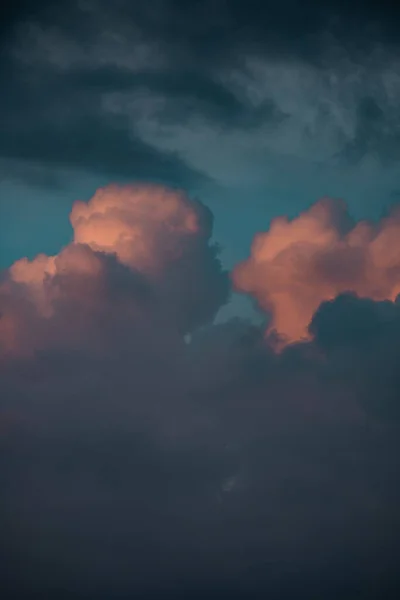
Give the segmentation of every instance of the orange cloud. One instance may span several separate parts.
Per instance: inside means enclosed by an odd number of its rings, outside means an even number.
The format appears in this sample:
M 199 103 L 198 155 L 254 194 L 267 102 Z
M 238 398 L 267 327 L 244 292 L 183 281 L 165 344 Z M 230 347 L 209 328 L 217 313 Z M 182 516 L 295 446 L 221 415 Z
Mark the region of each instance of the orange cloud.
M 322 199 L 292 220 L 282 216 L 273 220 L 268 231 L 255 236 L 249 258 L 238 265 L 234 270 L 232 276 L 236 289 L 253 295 L 261 308 L 272 315 L 267 333 L 277 332 L 283 343 L 289 343 L 309 337 L 308 326 L 315 311 L 323 301 L 329 300 L 346 291 L 354 292 L 361 297 L 368 297 L 374 300 L 394 300 L 400 292 L 400 211 L 394 211 L 376 225 L 362 220 L 354 225 L 349 216 L 344 202 L 327 199 Z
M 205 222 L 203 218 L 204 207 L 187 198 L 185 193 L 154 185 L 121 186 L 111 185 L 97 191 L 91 200 L 87 203 L 79 201 L 74 204 L 70 218 L 74 233 L 75 242 L 89 245 L 92 249 L 115 253 L 122 263 L 140 270 L 153 271 L 161 269 L 167 262 L 175 259 L 180 255 L 183 241 L 205 233 L 208 237 L 212 231 L 206 231 Z
M 31 261 L 24 257 L 11 266 L 0 284 L 0 347 L 3 352 L 28 352 L 53 340 L 67 340 L 83 338 L 90 323 L 103 315 L 101 324 L 92 325 L 92 332 L 105 331 L 115 312 L 120 311 L 120 319 L 141 321 L 145 304 L 145 313 L 152 309 L 155 314 L 149 318 L 154 324 L 161 321 L 182 333 L 211 318 L 226 299 L 229 285 L 217 257 L 217 249 L 209 243 L 212 232 L 212 215 L 204 205 L 188 198 L 184 193 L 152 185 L 117 186 L 111 185 L 97 191 L 87 204 L 78 200 L 73 206 L 70 218 L 74 231 L 74 241 L 54 256 L 39 255 Z M 143 305 L 143 294 L 147 295 Z

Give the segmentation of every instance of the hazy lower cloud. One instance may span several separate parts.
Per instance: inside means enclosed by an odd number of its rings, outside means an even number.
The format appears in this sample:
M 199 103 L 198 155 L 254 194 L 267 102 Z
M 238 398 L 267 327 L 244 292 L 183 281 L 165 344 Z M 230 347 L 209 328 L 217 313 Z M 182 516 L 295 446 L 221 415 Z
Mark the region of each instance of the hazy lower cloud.
M 56 256 L 39 255 L 33 260 L 21 259 L 3 273 L 0 289 L 1 389 L 1 443 L 4 462 L 1 502 L 4 518 L 1 548 L 6 589 L 17 598 L 63 594 L 67 597 L 168 593 L 253 594 L 268 593 L 271 597 L 352 596 L 373 597 L 376 589 L 387 595 L 396 589 L 398 541 L 398 401 L 400 389 L 398 374 L 400 311 L 395 301 L 396 268 L 386 251 L 379 254 L 380 236 L 394 235 L 395 216 L 375 226 L 350 223 L 343 204 L 324 200 L 293 221 L 282 218 L 260 237 L 259 250 L 295 252 L 292 243 L 312 234 L 315 244 L 305 252 L 304 278 L 320 260 L 320 275 L 310 282 L 315 302 L 301 324 L 309 325 L 309 340 L 276 351 L 261 327 L 236 318 L 220 325 L 211 324 L 216 311 L 227 299 L 228 285 L 210 242 L 212 217 L 207 208 L 180 192 L 158 186 L 137 184 L 129 186 L 112 185 L 97 191 L 88 202 L 76 202 L 70 215 L 75 239 Z M 343 266 L 353 267 L 349 239 L 358 239 L 363 266 L 368 257 L 383 259 L 352 275 L 365 281 L 364 299 L 342 293 Z M 289 296 L 288 321 L 302 295 Z M 318 293 L 323 282 L 330 289 L 336 278 L 340 284 L 327 296 Z M 275 284 L 265 269 L 253 281 Z M 280 226 L 288 235 L 274 237 Z M 271 304 L 272 317 L 282 308 Z

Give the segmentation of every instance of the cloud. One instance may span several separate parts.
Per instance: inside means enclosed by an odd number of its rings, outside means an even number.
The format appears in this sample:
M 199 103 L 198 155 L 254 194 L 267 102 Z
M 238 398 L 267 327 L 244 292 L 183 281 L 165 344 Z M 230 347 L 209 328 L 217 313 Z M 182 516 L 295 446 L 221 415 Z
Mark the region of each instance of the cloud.
M 377 159 L 380 169 L 393 168 L 399 152 L 399 124 L 396 110 L 399 82 L 399 52 L 388 11 L 377 14 L 376 7 L 361 11 L 356 24 L 351 11 L 332 2 L 322 10 L 314 1 L 300 7 L 291 2 L 289 22 L 286 9 L 254 0 L 244 9 L 236 3 L 206 2 L 201 7 L 191 3 L 184 9 L 173 0 L 157 2 L 157 8 L 135 7 L 122 0 L 115 9 L 104 2 L 64 2 L 56 13 L 46 1 L 33 9 L 23 6 L 14 10 L 3 58 L 7 92 L 2 98 L 2 136 L 0 153 L 4 160 L 22 161 L 14 167 L 14 174 L 24 177 L 24 160 L 39 167 L 73 168 L 125 178 L 149 178 L 167 184 L 203 185 L 213 180 L 224 186 L 257 180 L 268 184 L 281 164 L 294 171 L 327 163 L 333 170 Z M 43 173 L 39 179 L 45 186 L 47 179 Z M 32 165 L 26 174 L 32 179 Z M 359 35 L 369 28 L 368 36 Z
M 208 240 L 211 234 L 211 224 L 200 221 L 208 211 L 200 205 L 188 200 L 183 193 L 175 192 L 161 187 L 140 185 L 129 187 L 112 186 L 98 191 L 88 203 L 76 202 L 72 208 L 71 219 L 75 242 L 90 245 L 93 249 L 116 254 L 121 263 L 134 267 L 142 267 L 145 271 L 156 272 L 162 270 L 163 266 L 169 262 L 178 259 L 191 238 L 202 235 Z
M 369 349 L 374 348 L 380 336 L 394 327 L 390 316 L 386 330 L 380 312 L 394 314 L 397 309 L 347 297 L 322 306 L 313 323 L 316 342 L 290 347 L 277 356 L 266 344 L 257 328 L 242 322 L 225 323 L 200 332 L 179 352 L 145 337 L 149 332 L 137 330 L 132 344 L 128 345 L 121 329 L 110 345 L 108 355 L 61 350 L 1 365 L 2 417 L 3 486 L 0 498 L 4 520 L 1 551 L 7 571 L 9 589 L 30 597 L 62 591 L 66 597 L 112 595 L 183 593 L 235 594 L 291 598 L 295 589 L 305 596 L 312 591 L 327 598 L 328 592 L 351 598 L 355 588 L 362 597 L 374 597 L 371 588 L 388 595 L 396 589 L 398 542 L 398 427 L 392 421 L 382 423 L 364 411 L 356 386 L 361 370 L 340 377 L 335 350 L 339 340 L 345 348 L 352 347 L 355 364 L 361 366 L 363 349 L 358 337 L 346 335 L 348 319 L 360 314 L 358 329 L 367 331 Z M 379 315 L 376 326 L 371 326 L 371 314 Z M 377 402 L 382 398 L 375 387 L 374 397 Z
M 320 65 L 295 57 L 275 57 L 271 59 L 265 56 L 247 55 L 239 67 L 228 69 L 220 75 L 226 86 L 244 102 L 256 109 L 271 103 L 280 117 L 265 135 L 265 144 L 279 154 L 301 156 L 314 161 L 345 165 L 349 163 L 360 163 L 367 157 L 373 157 L 386 166 L 397 159 L 399 123 L 395 111 L 395 99 L 399 82 L 399 63 L 398 56 L 378 46 L 361 57 L 353 58 L 347 52 L 336 54 L 334 41 L 330 50 Z
M 400 265 L 398 257 L 400 222 L 398 209 L 393 209 L 392 213 L 375 224 L 364 221 L 352 222 L 344 202 L 324 198 L 295 218 L 280 217 L 273 220 L 267 232 L 257 234 L 253 242 L 251 256 L 236 267 L 233 272 L 233 280 L 237 290 L 252 294 L 261 308 L 272 315 L 268 332 L 276 331 L 287 343 L 308 337 L 308 326 L 315 311 L 323 301 L 332 299 L 341 293 L 348 291 L 356 292 L 359 296 L 379 300 L 395 300 L 400 291 Z
M 397 589 L 399 462 L 399 304 L 344 294 L 317 306 L 310 318 L 310 340 L 276 350 L 259 326 L 238 319 L 216 325 L 210 322 L 218 306 L 227 299 L 227 279 L 210 244 L 213 217 L 205 206 L 178 191 L 152 185 L 110 186 L 98 190 L 87 203 L 76 202 L 70 215 L 75 239 L 55 256 L 38 255 L 32 262 L 23 258 L 2 274 L 0 289 L 0 448 L 3 459 L 0 503 L 3 534 L 0 553 L 6 574 L 4 586 L 13 597 L 82 596 L 182 593 L 267 594 L 273 597 L 293 597 L 294 590 L 351 598 L 355 588 L 366 599 L 375 586 L 382 594 Z M 361 241 L 362 256 L 374 257 L 376 271 L 351 272 L 351 281 L 364 281 L 366 292 L 393 290 L 397 280 L 387 250 L 389 235 L 395 237 L 396 213 L 375 225 L 352 223 L 343 203 L 324 200 L 292 222 L 283 218 L 261 237 L 263 256 L 269 259 L 311 235 L 318 257 L 306 251 L 305 274 L 316 264 L 328 282 L 328 290 L 340 264 L 338 294 L 344 277 L 353 266 L 347 254 L 351 239 Z
M 2 353 L 6 358 L 9 354 L 26 356 L 63 347 L 104 352 L 112 341 L 113 332 L 128 322 L 134 331 L 147 326 L 149 306 L 157 303 L 156 295 L 143 276 L 124 267 L 111 255 L 93 252 L 87 245 L 71 244 L 54 257 L 39 256 L 31 261 L 22 259 L 13 265 L 5 276 L 1 288 L 1 315 L 0 324 Z M 166 321 L 160 304 L 159 321 Z M 153 319 L 154 328 L 158 327 L 156 314 Z
M 188 200 L 184 193 L 153 186 L 134 186 L 121 188 L 108 187 L 96 193 L 88 204 L 76 203 L 71 211 L 71 222 L 74 229 L 76 243 L 86 243 L 96 250 L 115 252 L 120 262 L 145 273 L 151 280 L 155 279 L 161 296 L 172 309 L 175 319 L 185 331 L 201 324 L 214 316 L 228 296 L 228 282 L 218 259 L 218 247 L 210 244 L 213 222 L 212 214 L 202 203 Z
M 210 180 L 227 187 L 268 185 L 272 188 L 281 187 L 284 174 L 289 171 L 297 178 L 314 179 L 323 176 L 321 187 L 332 188 L 337 177 L 364 180 L 372 175 L 367 171 L 373 169 L 385 173 L 385 180 L 393 172 L 399 152 L 399 126 L 395 100 L 399 83 L 399 59 L 396 53 L 374 48 L 362 58 L 353 59 L 345 52 L 337 57 L 334 51 L 318 65 L 296 55 L 270 56 L 237 47 L 232 53 L 232 61 L 215 67 L 208 72 L 189 78 L 184 70 L 179 76 L 186 84 L 176 88 L 176 73 L 167 73 L 164 79 L 153 77 L 130 89 L 106 90 L 102 99 L 102 108 L 107 115 L 125 119 L 133 134 L 160 153 L 171 150 L 195 171 L 205 174 Z M 214 148 L 213 152 L 204 152 L 204 148 Z
M 71 210 L 71 221 L 74 231 L 74 241 L 55 256 L 39 255 L 31 261 L 25 258 L 14 263 L 6 273 L 0 289 L 2 296 L 2 317 L 0 321 L 3 352 L 20 350 L 31 351 L 34 346 L 49 343 L 45 336 L 60 336 L 63 344 L 70 335 L 78 344 L 84 330 L 92 332 L 87 339 L 98 339 L 98 319 L 112 320 L 117 306 L 121 312 L 118 319 L 136 322 L 136 328 L 142 319 L 150 319 L 155 330 L 158 321 L 176 332 L 186 333 L 213 318 L 229 295 L 229 280 L 218 259 L 218 248 L 210 243 L 212 232 L 212 214 L 204 205 L 188 198 L 184 193 L 152 185 L 114 186 L 99 189 L 88 203 L 76 202 Z
M 69 84 L 66 77 L 55 77 L 50 74 L 47 83 L 50 89 L 32 90 L 30 105 L 20 113 L 24 84 L 10 91 L 10 98 L 2 113 L 2 119 L 4 135 L 1 142 L 0 153 L 4 161 L 12 163 L 12 176 L 31 182 L 37 172 L 37 183 L 45 186 L 57 177 L 66 185 L 68 175 L 63 174 L 63 170 L 72 170 L 127 180 L 146 178 L 174 185 L 190 184 L 207 181 L 206 176 L 191 169 L 179 158 L 170 151 L 160 153 L 135 135 L 129 128 L 125 119 L 105 114 L 101 107 L 102 92 L 96 91 L 96 85 L 82 94 L 74 92 L 75 86 L 80 87 L 79 82 Z M 83 75 L 83 80 L 88 81 L 89 75 Z M 64 102 L 69 97 L 68 107 Z
M 158 69 L 164 66 L 164 57 L 157 47 L 155 40 L 144 40 L 141 32 L 131 20 L 122 21 L 117 13 L 103 5 L 103 10 L 97 11 L 94 7 L 73 4 L 69 8 L 65 7 L 71 18 L 78 18 L 80 30 L 78 35 L 74 39 L 62 26 L 49 28 L 43 27 L 37 22 L 26 22 L 20 24 L 16 31 L 16 46 L 15 53 L 18 60 L 30 66 L 44 63 L 60 71 L 67 71 L 71 69 L 82 69 L 88 66 L 93 69 L 110 66 L 123 69 L 133 73 L 151 69 Z
M 328 359 L 332 378 L 338 382 L 342 381 L 344 386 L 351 390 L 366 411 L 378 419 L 383 419 L 393 423 L 400 417 L 398 397 L 400 387 L 399 370 L 400 311 L 399 296 L 395 303 L 387 300 L 375 302 L 368 298 L 358 298 L 352 294 L 344 294 L 335 299 L 321 305 L 313 316 L 309 329 L 317 345 Z

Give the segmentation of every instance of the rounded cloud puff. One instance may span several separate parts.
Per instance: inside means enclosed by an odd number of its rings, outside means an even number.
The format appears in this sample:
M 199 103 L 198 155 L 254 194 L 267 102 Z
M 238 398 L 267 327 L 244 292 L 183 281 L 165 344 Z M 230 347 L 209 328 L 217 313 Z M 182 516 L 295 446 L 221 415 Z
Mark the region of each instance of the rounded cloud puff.
M 111 185 L 97 191 L 88 203 L 79 201 L 74 204 L 70 217 L 74 233 L 75 242 L 88 245 L 95 250 L 115 253 L 121 262 L 132 267 L 148 271 L 157 272 L 170 262 L 180 257 L 185 247 L 198 237 L 209 240 L 212 230 L 212 221 L 210 213 L 202 204 L 192 201 L 182 192 L 168 189 L 161 186 L 148 185 L 124 186 Z
M 343 202 L 329 199 L 322 199 L 292 221 L 283 216 L 273 220 L 268 231 L 256 235 L 252 247 L 251 256 L 233 270 L 233 281 L 237 290 L 252 294 L 260 307 L 271 315 L 268 333 L 277 332 L 283 344 L 309 337 L 308 327 L 314 313 L 322 302 L 333 299 L 339 294 L 350 291 L 362 297 L 368 297 L 374 300 L 394 300 L 400 292 L 400 212 L 393 212 L 376 225 L 363 221 L 353 224 Z
M 162 303 L 181 331 L 185 333 L 213 318 L 220 307 L 228 299 L 229 281 L 218 260 L 218 248 L 210 243 L 213 225 L 212 212 L 200 202 L 190 199 L 183 192 L 155 185 L 135 185 L 123 186 L 111 185 L 98 191 L 88 203 L 75 202 L 70 217 L 74 232 L 74 242 L 88 244 L 93 250 L 114 253 L 122 264 L 145 274 L 157 287 Z
M 118 186 L 111 185 L 97 191 L 88 203 L 77 201 L 72 208 L 71 221 L 74 231 L 74 240 L 56 256 L 39 255 L 31 261 L 24 258 L 13 264 L 3 278 L 0 288 L 1 299 L 0 346 L 3 351 L 27 349 L 48 343 L 48 330 L 52 340 L 69 338 L 75 327 L 80 335 L 101 312 L 105 321 L 100 329 L 104 330 L 113 313 L 111 307 L 119 306 L 121 322 L 143 319 L 143 309 L 145 305 L 146 319 L 158 327 L 162 321 L 170 329 L 183 334 L 212 319 L 220 307 L 227 299 L 229 291 L 229 280 L 218 259 L 218 247 L 210 243 L 213 225 L 211 212 L 201 203 L 190 199 L 182 192 L 151 185 Z

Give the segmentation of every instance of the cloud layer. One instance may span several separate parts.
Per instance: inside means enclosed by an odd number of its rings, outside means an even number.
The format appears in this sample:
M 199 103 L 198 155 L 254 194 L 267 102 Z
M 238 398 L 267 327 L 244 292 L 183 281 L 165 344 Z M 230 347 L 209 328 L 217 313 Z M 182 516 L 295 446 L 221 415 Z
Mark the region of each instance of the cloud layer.
M 400 310 L 394 299 L 398 283 L 395 249 L 397 218 L 395 213 L 378 224 L 352 223 L 343 204 L 324 200 L 292 221 L 282 217 L 256 239 L 251 259 L 237 268 L 235 279 L 251 275 L 248 286 L 261 304 L 268 293 L 276 302 L 264 302 L 276 326 L 284 314 L 275 294 L 279 282 L 289 312 L 308 285 L 316 302 L 299 312 L 301 331 L 309 325 L 309 340 L 276 351 L 260 327 L 238 319 L 217 325 L 211 323 L 217 307 L 227 300 L 227 280 L 210 243 L 212 217 L 203 205 L 174 190 L 145 185 L 101 188 L 88 203 L 76 202 L 71 214 L 75 239 L 56 256 L 17 261 L 1 278 L 0 441 L 3 459 L 0 500 L 2 524 L 1 558 L 5 568 L 4 585 L 13 597 L 114 597 L 140 594 L 230 595 L 310 598 L 315 597 L 396 597 L 399 542 L 399 402 Z M 349 288 L 366 297 L 340 293 Z
M 5 37 L 4 72 L 8 83 L 1 113 L 3 134 L 0 146 L 2 160 L 14 162 L 15 172 L 22 174 L 44 165 L 53 169 L 72 168 L 124 178 L 150 178 L 167 183 L 197 185 L 213 180 L 222 185 L 271 179 L 278 163 L 293 169 L 314 168 L 313 162 L 342 167 L 375 160 L 381 171 L 399 157 L 399 121 L 396 108 L 399 84 L 399 48 L 393 25 L 399 15 L 390 6 L 380 12 L 376 2 L 359 10 L 349 9 L 341 3 L 290 2 L 290 7 L 252 0 L 245 6 L 232 2 L 177 3 L 173 0 L 157 1 L 157 9 L 135 6 L 123 0 L 112 6 L 101 0 L 88 2 L 64 2 L 56 12 L 44 0 L 29 10 L 25 3 L 15 8 Z M 21 169 L 21 161 L 26 161 L 27 168 Z

